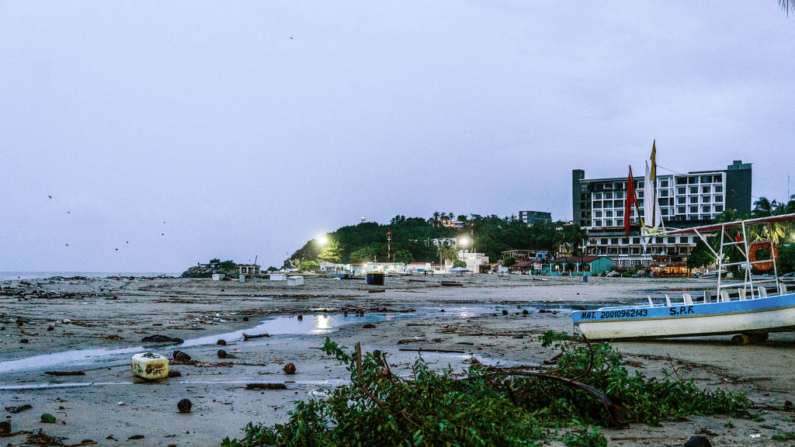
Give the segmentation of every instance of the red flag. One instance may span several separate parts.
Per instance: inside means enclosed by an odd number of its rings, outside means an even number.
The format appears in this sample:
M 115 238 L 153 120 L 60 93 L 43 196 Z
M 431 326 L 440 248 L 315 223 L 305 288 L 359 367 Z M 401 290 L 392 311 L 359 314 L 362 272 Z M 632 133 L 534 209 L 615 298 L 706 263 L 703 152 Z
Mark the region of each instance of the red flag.
M 626 237 L 629 238 L 630 234 L 630 220 L 632 209 L 633 204 L 637 205 L 637 200 L 635 192 L 635 188 L 631 169 L 631 165 L 629 169 L 629 174 L 627 184 L 627 191 L 625 203 L 624 222 L 624 228 L 626 233 Z
M 743 238 L 740 232 L 738 231 L 736 234 L 735 238 L 735 242 L 737 242 L 738 243 L 743 241 Z

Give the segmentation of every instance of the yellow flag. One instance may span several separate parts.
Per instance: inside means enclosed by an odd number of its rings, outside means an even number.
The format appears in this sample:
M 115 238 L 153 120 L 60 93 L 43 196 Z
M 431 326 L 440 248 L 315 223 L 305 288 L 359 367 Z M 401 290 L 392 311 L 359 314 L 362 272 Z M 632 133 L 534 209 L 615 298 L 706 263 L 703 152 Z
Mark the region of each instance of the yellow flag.
M 650 176 L 650 180 L 655 182 L 656 178 L 656 140 L 653 141 L 653 146 L 650 159 L 651 161 Z

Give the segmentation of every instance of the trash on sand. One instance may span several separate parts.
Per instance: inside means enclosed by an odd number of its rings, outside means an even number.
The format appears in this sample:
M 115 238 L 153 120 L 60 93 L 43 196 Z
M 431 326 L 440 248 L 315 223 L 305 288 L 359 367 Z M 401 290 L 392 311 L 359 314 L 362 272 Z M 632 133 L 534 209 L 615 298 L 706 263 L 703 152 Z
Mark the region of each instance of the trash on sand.
M 11 425 L 10 421 L 3 421 L 1 422 L 0 423 L 0 435 L 8 434 L 11 433 Z
M 286 374 L 295 374 L 296 370 L 296 368 L 294 364 L 292 363 L 287 363 L 284 367 L 283 369 Z
M 169 361 L 163 356 L 150 352 L 133 355 L 131 362 L 131 368 L 134 375 L 149 380 L 156 380 L 168 377 L 169 369 Z
M 287 389 L 285 383 L 253 383 L 245 385 L 245 390 L 282 390 Z
M 224 339 L 220 339 L 217 341 L 217 345 L 225 346 L 227 344 L 225 340 Z
M 48 413 L 43 413 L 41 416 L 41 422 L 46 423 L 54 423 L 56 422 L 56 418 L 52 415 Z
M 181 377 L 182 375 L 180 371 L 174 370 L 169 370 L 168 375 L 169 378 Z
M 367 323 L 363 325 L 362 328 L 367 329 L 375 328 L 376 326 L 374 324 L 370 323 Z
M 237 358 L 233 355 L 228 353 L 224 350 L 218 350 L 217 353 L 218 358 L 224 359 L 225 358 Z
M 183 399 L 179 401 L 177 406 L 180 413 L 189 413 L 191 412 L 192 404 L 190 400 L 188 399 Z

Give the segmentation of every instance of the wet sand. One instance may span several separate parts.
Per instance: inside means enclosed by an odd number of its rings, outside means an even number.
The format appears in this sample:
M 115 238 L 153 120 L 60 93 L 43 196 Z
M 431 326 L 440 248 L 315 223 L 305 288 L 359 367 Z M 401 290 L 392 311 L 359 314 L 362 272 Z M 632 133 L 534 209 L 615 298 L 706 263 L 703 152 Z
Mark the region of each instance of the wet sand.
M 418 348 L 453 351 L 449 353 L 422 352 L 423 358 L 439 368 L 465 369 L 472 356 L 485 363 L 538 365 L 556 354 L 540 346 L 536 337 L 547 330 L 572 331 L 570 310 L 644 301 L 647 294 L 660 303 L 664 293 L 679 297 L 684 289 L 696 294 L 713 285 L 705 280 L 591 279 L 585 285 L 577 278 L 498 277 L 479 275 L 461 278 L 452 276 L 388 278 L 384 293 L 370 293 L 364 281 L 309 277 L 303 287 L 288 288 L 284 283 L 258 279 L 248 282 L 153 278 L 57 279 L 0 282 L 0 381 L 2 407 L 30 404 L 34 409 L 11 415 L 12 431 L 42 429 L 49 435 L 68 437 L 66 444 L 91 439 L 102 445 L 218 445 L 225 436 L 236 437 L 249 421 L 271 424 L 285 421 L 295 401 L 322 396 L 331 388 L 348 380 L 348 371 L 318 350 L 327 336 L 348 347 L 360 340 L 365 349 L 386 351 L 395 372 L 408 376 Z M 716 387 L 747 392 L 756 405 L 782 406 L 785 400 L 793 401 L 792 368 L 795 363 L 795 334 L 772 334 L 768 343 L 732 347 L 726 337 L 614 344 L 641 372 L 661 377 L 664 369 L 708 388 Z M 687 437 L 706 429 L 715 445 L 764 445 L 774 433 L 795 431 L 792 412 L 766 411 L 764 423 L 731 418 L 734 428 L 724 427 L 730 418 L 695 418 L 658 427 L 636 425 L 624 430 L 605 430 L 606 438 L 648 438 L 644 440 L 611 441 L 610 445 L 682 445 Z M 130 373 L 129 360 L 133 353 L 149 350 L 168 356 L 176 349 L 184 350 L 204 365 L 171 365 L 183 376 L 152 383 L 138 379 Z M 253 382 L 286 382 L 287 391 L 247 391 L 243 386 Z M 157 334 L 184 339 L 184 345 L 146 345 L 142 338 Z M 177 413 L 177 402 L 186 397 L 194 403 L 191 414 Z M 57 424 L 42 424 L 38 419 L 44 411 L 57 416 Z M 44 371 L 79 371 L 85 376 L 49 376 Z M 242 334 L 270 333 L 271 337 L 242 341 Z M 289 361 L 297 366 L 297 374 L 287 376 L 281 369 Z M 441 280 L 461 281 L 465 287 L 440 287 Z M 218 348 L 237 356 L 233 359 L 218 359 Z M 17 446 L 27 438 L 23 435 L 5 440 Z M 220 337 L 228 343 L 225 347 L 215 344 Z M 375 329 L 363 329 L 365 323 L 374 323 Z M 140 433 L 144 439 L 127 440 Z M 233 362 L 228 367 L 212 363 Z

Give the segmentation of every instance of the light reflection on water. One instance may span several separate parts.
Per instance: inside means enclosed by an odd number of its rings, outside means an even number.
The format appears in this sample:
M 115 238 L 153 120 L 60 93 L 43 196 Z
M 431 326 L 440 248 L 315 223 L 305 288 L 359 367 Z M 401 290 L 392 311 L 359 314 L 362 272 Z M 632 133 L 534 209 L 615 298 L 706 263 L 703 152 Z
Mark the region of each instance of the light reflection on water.
M 410 313 L 368 313 L 363 316 L 338 314 L 323 314 L 307 315 L 300 321 L 294 316 L 279 316 L 263 321 L 255 327 L 219 334 L 189 339 L 178 345 L 140 345 L 132 347 L 114 349 L 100 348 L 83 349 L 35 356 L 22 359 L 0 362 L 0 374 L 53 367 L 104 364 L 115 362 L 129 361 L 128 355 L 152 349 L 163 352 L 167 352 L 172 349 L 206 345 L 215 345 L 220 338 L 230 342 L 243 340 L 243 333 L 250 335 L 257 335 L 266 333 L 271 335 L 328 334 L 345 325 L 399 320 L 404 319 L 436 317 L 441 318 L 469 318 L 496 312 L 493 305 L 482 305 L 470 306 L 452 305 L 450 306 L 426 307 Z M 254 344 L 268 342 L 266 337 L 249 343 Z M 536 308 L 524 306 L 531 310 Z

